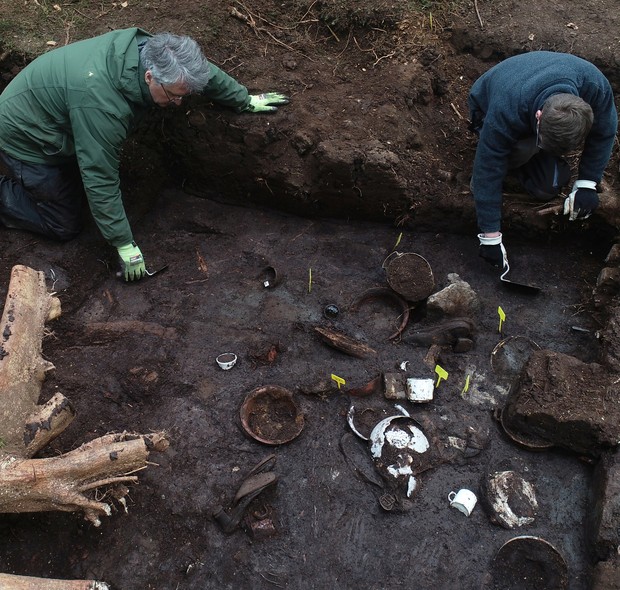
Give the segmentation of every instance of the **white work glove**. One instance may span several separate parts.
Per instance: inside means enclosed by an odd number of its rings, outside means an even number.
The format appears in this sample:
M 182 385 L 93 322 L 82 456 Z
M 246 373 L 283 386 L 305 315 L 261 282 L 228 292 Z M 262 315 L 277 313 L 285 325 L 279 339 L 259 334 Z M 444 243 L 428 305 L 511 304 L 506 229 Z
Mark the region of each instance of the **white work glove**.
M 596 182 L 588 180 L 576 180 L 572 188 L 572 193 L 565 199 L 564 206 L 564 215 L 569 215 L 569 220 L 573 221 L 577 219 L 587 219 L 598 206 L 599 200 L 596 190 Z
M 483 258 L 488 262 L 494 266 L 503 269 L 508 263 L 506 250 L 502 242 L 502 235 L 500 232 L 499 236 L 493 237 L 486 237 L 482 232 L 477 236 L 480 243 L 479 252 L 479 256 Z

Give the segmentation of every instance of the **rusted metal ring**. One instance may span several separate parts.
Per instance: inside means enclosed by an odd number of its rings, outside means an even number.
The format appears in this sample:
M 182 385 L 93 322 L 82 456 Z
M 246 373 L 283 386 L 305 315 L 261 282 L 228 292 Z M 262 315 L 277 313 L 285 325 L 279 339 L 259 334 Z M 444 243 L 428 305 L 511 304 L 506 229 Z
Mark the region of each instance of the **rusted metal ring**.
M 400 316 L 401 320 L 398 330 L 388 337 L 389 340 L 394 340 L 400 338 L 408 323 L 410 314 L 409 304 L 393 290 L 383 287 L 366 290 L 350 307 L 351 311 L 356 312 L 362 304 L 372 300 L 385 299 L 397 305 L 401 312 Z

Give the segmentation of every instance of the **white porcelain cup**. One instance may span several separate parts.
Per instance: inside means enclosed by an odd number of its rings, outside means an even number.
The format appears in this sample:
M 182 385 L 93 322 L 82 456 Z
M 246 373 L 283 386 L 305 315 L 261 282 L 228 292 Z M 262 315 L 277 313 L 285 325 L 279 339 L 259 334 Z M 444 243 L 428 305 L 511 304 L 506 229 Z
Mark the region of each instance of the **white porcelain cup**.
M 465 489 L 461 489 L 457 492 L 452 491 L 448 496 L 448 499 L 451 507 L 455 508 L 467 516 L 471 514 L 477 502 L 477 497 L 471 490 Z
M 228 370 L 232 368 L 236 363 L 237 359 L 237 355 L 230 353 L 223 353 L 219 355 L 216 359 L 216 361 L 220 368 L 224 370 Z

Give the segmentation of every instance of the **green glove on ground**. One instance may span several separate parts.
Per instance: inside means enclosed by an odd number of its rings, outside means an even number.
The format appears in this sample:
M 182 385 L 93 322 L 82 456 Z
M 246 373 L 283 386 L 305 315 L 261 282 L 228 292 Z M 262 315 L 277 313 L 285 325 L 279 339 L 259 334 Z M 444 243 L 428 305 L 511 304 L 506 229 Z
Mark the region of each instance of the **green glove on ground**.
M 250 103 L 245 109 L 246 111 L 253 112 L 271 112 L 276 111 L 278 106 L 289 104 L 289 98 L 285 95 L 274 92 L 267 93 L 256 95 L 250 95 Z
M 123 276 L 125 281 L 132 281 L 141 279 L 146 273 L 146 269 L 144 259 L 140 250 L 136 244 L 134 242 L 117 248 L 121 263 Z

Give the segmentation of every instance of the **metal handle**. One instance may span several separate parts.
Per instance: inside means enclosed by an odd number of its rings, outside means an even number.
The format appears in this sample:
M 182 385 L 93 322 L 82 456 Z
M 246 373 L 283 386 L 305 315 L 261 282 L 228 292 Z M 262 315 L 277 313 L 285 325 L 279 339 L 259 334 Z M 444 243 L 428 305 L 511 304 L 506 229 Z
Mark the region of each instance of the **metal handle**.
M 388 255 L 385 259 L 382 264 L 382 268 L 385 269 L 387 268 L 387 264 L 390 259 L 395 256 L 399 257 L 403 254 L 397 251 L 394 251 Z

